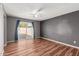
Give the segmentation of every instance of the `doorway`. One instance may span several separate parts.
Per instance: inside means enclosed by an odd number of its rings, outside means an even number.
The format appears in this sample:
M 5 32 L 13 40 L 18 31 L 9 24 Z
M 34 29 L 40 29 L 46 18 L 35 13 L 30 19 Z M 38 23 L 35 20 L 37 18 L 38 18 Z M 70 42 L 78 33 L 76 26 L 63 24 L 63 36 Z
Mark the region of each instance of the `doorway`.
M 17 31 L 18 29 L 18 40 L 23 40 L 34 39 L 34 32 L 33 27 L 33 23 L 31 22 L 20 21 L 18 27 Z

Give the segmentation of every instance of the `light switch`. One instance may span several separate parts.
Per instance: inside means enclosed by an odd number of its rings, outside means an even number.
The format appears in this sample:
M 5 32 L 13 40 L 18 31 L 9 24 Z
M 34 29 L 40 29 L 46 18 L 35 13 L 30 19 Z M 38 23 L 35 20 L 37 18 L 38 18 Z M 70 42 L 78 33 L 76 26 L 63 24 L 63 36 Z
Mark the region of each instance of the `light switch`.
M 75 40 L 72 42 L 75 44 L 78 42 Z

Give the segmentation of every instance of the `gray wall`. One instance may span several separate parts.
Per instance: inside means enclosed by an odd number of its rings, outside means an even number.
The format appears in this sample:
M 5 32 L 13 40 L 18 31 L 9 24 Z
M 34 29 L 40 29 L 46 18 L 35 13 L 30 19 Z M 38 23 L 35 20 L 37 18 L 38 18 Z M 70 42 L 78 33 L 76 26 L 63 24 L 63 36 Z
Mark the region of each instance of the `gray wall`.
M 16 17 L 8 16 L 7 19 L 7 37 L 8 41 L 15 41 L 15 32 L 16 24 L 16 20 L 19 20 L 29 22 L 33 22 L 34 26 L 34 37 L 36 38 L 40 37 L 40 22 L 38 21 L 36 21 L 25 19 L 20 18 Z
M 15 41 L 15 32 L 16 24 L 16 20 L 10 17 L 7 17 L 7 40 L 10 41 Z
M 76 46 L 79 46 L 79 11 L 75 11 L 77 12 L 74 12 L 67 14 L 57 17 L 46 20 L 41 22 L 41 29 L 40 27 L 41 31 L 41 36 L 44 37 L 56 40 L 62 42 Z M 73 42 L 74 40 L 78 42 L 75 44 Z
M 34 37 L 36 38 L 40 38 L 40 22 L 34 22 L 34 33 L 35 33 Z
M 4 44 L 6 47 L 7 43 L 7 17 L 5 13 L 4 14 Z

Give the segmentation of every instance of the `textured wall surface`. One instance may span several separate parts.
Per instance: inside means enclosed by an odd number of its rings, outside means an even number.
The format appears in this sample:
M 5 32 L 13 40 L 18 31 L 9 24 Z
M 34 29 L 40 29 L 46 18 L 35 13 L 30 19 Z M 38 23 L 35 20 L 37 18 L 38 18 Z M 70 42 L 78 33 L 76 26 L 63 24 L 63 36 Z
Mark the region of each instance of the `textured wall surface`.
M 52 39 L 54 38 L 54 40 L 60 41 L 61 42 L 67 43 L 75 46 L 79 46 L 79 11 L 76 11 L 76 12 L 72 12 L 73 13 L 66 14 L 58 17 L 52 18 L 52 19 L 49 19 L 41 22 L 41 28 L 40 28 L 41 29 L 41 35 L 42 37 L 46 37 Z M 76 43 L 75 42 L 76 42 Z M 74 43 L 75 43 L 75 44 Z

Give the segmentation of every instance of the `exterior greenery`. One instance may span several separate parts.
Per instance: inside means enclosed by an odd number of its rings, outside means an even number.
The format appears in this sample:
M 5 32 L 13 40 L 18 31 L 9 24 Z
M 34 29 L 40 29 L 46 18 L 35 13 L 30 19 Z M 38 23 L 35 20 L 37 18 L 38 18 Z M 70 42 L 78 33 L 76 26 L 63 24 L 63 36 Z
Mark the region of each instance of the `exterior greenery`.
M 25 28 L 26 26 L 27 28 L 27 23 L 25 22 L 20 22 L 19 27 Z
M 19 24 L 19 27 L 22 28 L 27 28 L 25 27 L 31 28 L 33 26 L 28 26 L 27 22 L 22 22 L 22 20 Z

